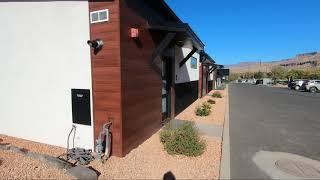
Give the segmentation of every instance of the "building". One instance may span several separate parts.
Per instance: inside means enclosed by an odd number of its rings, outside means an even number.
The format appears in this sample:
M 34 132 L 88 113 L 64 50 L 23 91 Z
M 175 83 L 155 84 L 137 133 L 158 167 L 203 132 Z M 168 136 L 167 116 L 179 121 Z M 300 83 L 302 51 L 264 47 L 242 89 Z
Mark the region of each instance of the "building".
M 95 1 L 38 1 L 30 1 L 0 2 L 0 20 L 2 27 L 0 38 L 4 43 L 0 44 L 2 58 L 0 68 L 1 89 L 4 96 L 1 101 L 1 120 L 0 133 L 8 135 L 40 142 L 65 147 L 68 134 L 73 124 L 77 126 L 75 142 L 78 147 L 93 149 L 97 138 L 105 123 L 112 121 L 112 154 L 116 156 L 124 156 L 150 136 L 162 126 L 162 120 L 175 117 L 176 108 L 183 108 L 208 92 L 208 85 L 210 73 L 209 69 L 214 67 L 214 61 L 204 51 L 204 45 L 188 24 L 182 22 L 163 0 L 117 0 Z M 185 87 L 190 87 L 189 93 L 184 92 Z

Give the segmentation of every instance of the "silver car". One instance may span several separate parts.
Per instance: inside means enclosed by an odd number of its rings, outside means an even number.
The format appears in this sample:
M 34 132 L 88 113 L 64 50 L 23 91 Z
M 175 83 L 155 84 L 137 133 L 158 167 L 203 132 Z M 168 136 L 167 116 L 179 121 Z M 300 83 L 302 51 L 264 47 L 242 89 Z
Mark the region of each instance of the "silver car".
M 314 93 L 315 93 L 320 90 L 320 80 L 310 80 L 306 85 L 306 90 L 311 92 Z

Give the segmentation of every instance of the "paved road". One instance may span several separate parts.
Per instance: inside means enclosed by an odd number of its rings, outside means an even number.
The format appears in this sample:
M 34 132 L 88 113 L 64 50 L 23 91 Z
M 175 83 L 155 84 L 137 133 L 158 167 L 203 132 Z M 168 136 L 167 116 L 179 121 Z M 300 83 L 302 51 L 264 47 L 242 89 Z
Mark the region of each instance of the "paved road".
M 320 161 L 320 94 L 314 94 L 303 92 L 297 92 L 284 89 L 242 84 L 232 84 L 229 86 L 230 104 L 230 123 L 231 179 L 269 179 L 268 176 L 258 169 L 252 160 L 252 156 L 257 152 L 261 150 L 270 151 L 286 152 L 296 154 Z

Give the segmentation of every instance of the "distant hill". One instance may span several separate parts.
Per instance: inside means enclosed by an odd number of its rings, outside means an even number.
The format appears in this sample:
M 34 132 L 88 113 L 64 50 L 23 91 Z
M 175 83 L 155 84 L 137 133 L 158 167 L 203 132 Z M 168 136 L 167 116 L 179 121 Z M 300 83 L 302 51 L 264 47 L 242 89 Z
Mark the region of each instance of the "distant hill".
M 311 68 L 320 67 L 320 52 L 313 52 L 309 53 L 299 54 L 293 58 L 280 60 L 276 61 L 266 62 L 242 62 L 237 64 L 226 66 L 231 69 L 231 73 L 236 73 L 255 72 L 259 72 L 257 71 L 266 72 L 270 72 L 272 68 L 277 67 L 283 67 L 287 69 L 306 69 Z

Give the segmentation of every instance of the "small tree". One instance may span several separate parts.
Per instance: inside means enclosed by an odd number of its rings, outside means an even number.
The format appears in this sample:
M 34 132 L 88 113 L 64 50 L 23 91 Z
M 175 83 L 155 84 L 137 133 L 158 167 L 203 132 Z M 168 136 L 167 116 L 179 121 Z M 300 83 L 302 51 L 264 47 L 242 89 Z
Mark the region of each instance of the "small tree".
M 263 74 L 260 70 L 259 72 L 255 72 L 254 75 L 254 76 L 256 79 L 260 79 L 264 78 L 264 72 Z
M 245 72 L 245 78 L 247 79 L 251 79 L 254 75 L 255 74 L 251 72 L 247 72 L 246 74 Z
M 240 76 L 240 75 L 235 73 L 231 73 L 229 77 L 230 82 L 231 81 L 238 80 Z
M 277 84 L 277 80 L 281 79 L 285 79 L 287 77 L 287 73 L 285 69 L 281 67 L 276 67 L 272 69 L 271 72 L 271 77 L 274 81 L 275 84 Z
M 292 69 L 288 71 L 287 74 L 287 78 L 299 79 L 304 78 L 305 74 L 303 70 L 298 70 Z
M 316 79 L 320 79 L 320 68 L 318 68 L 315 73 L 316 75 Z

